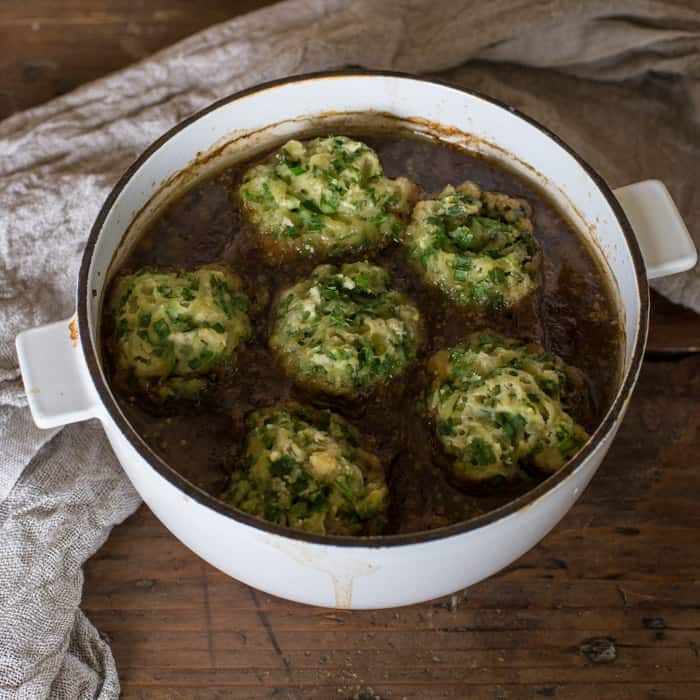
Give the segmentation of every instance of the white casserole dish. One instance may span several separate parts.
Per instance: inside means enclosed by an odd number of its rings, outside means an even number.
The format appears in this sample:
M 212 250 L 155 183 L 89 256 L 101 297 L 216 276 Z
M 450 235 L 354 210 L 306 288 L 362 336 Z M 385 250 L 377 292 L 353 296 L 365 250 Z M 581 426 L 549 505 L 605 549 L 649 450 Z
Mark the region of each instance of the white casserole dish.
M 300 602 L 340 608 L 378 608 L 410 604 L 447 594 L 479 581 L 515 560 L 540 540 L 572 506 L 597 470 L 622 420 L 642 362 L 648 323 L 648 278 L 690 269 L 696 262 L 696 253 L 683 223 L 663 184 L 653 181 L 631 185 L 613 194 L 601 178 L 558 138 L 528 118 L 485 97 L 446 84 L 406 75 L 365 72 L 346 72 L 295 77 L 256 87 L 222 100 L 181 123 L 148 148 L 120 180 L 104 204 L 87 241 L 78 281 L 76 317 L 19 334 L 16 346 L 31 410 L 37 425 L 44 428 L 92 418 L 100 419 L 121 464 L 141 496 L 161 521 L 194 552 L 229 575 L 269 593 Z M 421 533 L 367 539 L 311 536 L 276 526 L 228 507 L 181 477 L 148 448 L 120 411 L 103 372 L 98 345 L 101 301 L 112 263 L 124 254 L 127 230 L 130 238 L 178 190 L 210 171 L 220 160 L 239 158 L 321 119 L 332 123 L 367 113 L 472 150 L 500 162 L 544 190 L 604 259 L 619 298 L 625 334 L 624 361 L 615 401 L 589 442 L 571 462 L 534 489 L 501 508 L 467 522 Z

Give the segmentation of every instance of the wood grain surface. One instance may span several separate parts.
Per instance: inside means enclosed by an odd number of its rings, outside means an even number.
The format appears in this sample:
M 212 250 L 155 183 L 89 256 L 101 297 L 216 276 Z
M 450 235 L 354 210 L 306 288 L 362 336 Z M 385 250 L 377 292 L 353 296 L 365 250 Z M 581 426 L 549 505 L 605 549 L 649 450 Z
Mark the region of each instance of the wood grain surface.
M 577 505 L 542 543 L 498 576 L 445 599 L 404 609 L 370 612 L 339 612 L 291 604 L 250 589 L 206 565 L 169 534 L 145 506 L 121 525 L 87 566 L 83 604 L 88 616 L 112 643 L 126 698 L 327 698 L 369 700 L 375 698 L 459 698 L 501 700 L 552 698 L 571 700 L 698 700 L 700 689 L 700 353 L 700 317 L 654 296 L 649 351 L 629 413 L 603 466 Z M 206 26 L 268 3 L 257 0 L 138 0 L 4 0 L 0 5 L 0 118 L 43 101 L 129 63 Z
M 205 564 L 171 536 L 145 507 L 115 531 L 100 552 L 88 563 L 83 605 L 90 618 L 110 638 L 128 698 L 415 698 L 485 698 L 501 700 L 544 697 L 566 699 L 655 700 L 700 698 L 700 411 L 700 355 L 671 362 L 646 362 L 626 419 L 604 464 L 576 506 L 542 543 L 499 575 L 450 597 L 410 608 L 370 612 L 331 611 L 289 603 L 250 589 Z

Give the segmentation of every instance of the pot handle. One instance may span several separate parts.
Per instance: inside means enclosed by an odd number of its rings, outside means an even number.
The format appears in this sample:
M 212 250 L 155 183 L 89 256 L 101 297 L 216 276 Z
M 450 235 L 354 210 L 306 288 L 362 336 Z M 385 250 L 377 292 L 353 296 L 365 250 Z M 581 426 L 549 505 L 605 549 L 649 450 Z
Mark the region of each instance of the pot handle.
M 649 279 L 653 279 L 679 273 L 693 268 L 697 262 L 697 251 L 686 226 L 670 194 L 664 184 L 658 180 L 647 180 L 616 189 L 613 191 L 625 213 L 639 242 Z
M 100 403 L 88 372 L 79 339 L 77 317 L 70 318 L 22 332 L 16 337 L 16 347 L 22 376 L 30 410 L 37 427 L 47 429 L 99 416 Z

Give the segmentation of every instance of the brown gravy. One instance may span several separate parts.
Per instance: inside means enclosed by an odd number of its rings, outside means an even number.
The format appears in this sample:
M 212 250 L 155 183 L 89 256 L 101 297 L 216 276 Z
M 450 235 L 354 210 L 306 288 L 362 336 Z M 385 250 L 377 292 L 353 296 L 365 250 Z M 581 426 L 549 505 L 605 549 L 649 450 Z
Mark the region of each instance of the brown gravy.
M 216 496 L 222 489 L 229 473 L 236 467 L 244 433 L 244 418 L 249 411 L 290 399 L 333 409 L 354 423 L 386 466 L 392 499 L 390 532 L 413 532 L 464 520 L 494 508 L 534 486 L 542 477 L 533 476 L 531 481 L 464 491 L 447 481 L 430 427 L 415 410 L 427 383 L 422 361 L 438 349 L 452 344 L 485 325 L 517 338 L 536 341 L 583 371 L 591 393 L 591 413 L 577 417 L 589 431 L 594 430 L 609 406 L 617 386 L 622 339 L 618 314 L 607 280 L 590 250 L 566 221 L 541 194 L 510 173 L 482 159 L 451 147 L 404 136 L 352 133 L 377 151 L 389 177 L 404 175 L 419 184 L 426 193 L 435 193 L 447 185 L 471 179 L 483 188 L 527 198 L 534 208 L 535 233 L 543 252 L 543 285 L 529 303 L 509 313 L 493 313 L 489 319 L 476 320 L 438 293 L 423 286 L 407 264 L 397 244 L 367 257 L 390 270 L 395 287 L 407 292 L 419 306 L 426 322 L 427 340 L 418 365 L 379 394 L 359 403 L 310 395 L 292 384 L 275 364 L 267 346 L 271 305 L 279 291 L 311 272 L 316 263 L 298 260 L 273 269 L 255 250 L 249 226 L 238 211 L 234 195 L 246 164 L 238 164 L 200 182 L 171 204 L 139 240 L 121 269 L 132 270 L 147 265 L 188 269 L 217 260 L 227 264 L 244 279 L 254 303 L 252 339 L 240 354 L 236 367 L 197 403 L 174 402 L 158 408 L 133 395 L 117 397 L 125 415 L 154 451 L 183 476 Z M 108 348 L 109 320 L 105 318 L 103 347 Z

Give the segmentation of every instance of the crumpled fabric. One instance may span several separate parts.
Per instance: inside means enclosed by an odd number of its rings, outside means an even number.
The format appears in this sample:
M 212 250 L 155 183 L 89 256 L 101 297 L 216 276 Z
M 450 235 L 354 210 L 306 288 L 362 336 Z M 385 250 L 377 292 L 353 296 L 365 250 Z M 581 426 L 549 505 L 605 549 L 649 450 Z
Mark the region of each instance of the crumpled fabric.
M 588 0 L 493 0 L 485 4 L 456 0 L 355 0 L 290 0 L 206 30 L 131 67 L 0 123 L 0 628 L 0 698 L 118 698 L 118 673 L 109 646 L 80 611 L 83 563 L 102 545 L 112 528 L 136 509 L 140 501 L 114 458 L 99 425 L 92 422 L 46 431 L 35 428 L 27 408 L 14 349 L 14 336 L 23 329 L 69 316 L 74 307 L 74 286 L 83 246 L 99 207 L 125 167 L 166 129 L 214 100 L 260 82 L 298 73 L 353 66 L 435 74 L 498 98 L 530 114 L 564 138 L 615 187 L 652 176 L 666 181 L 699 245 L 700 193 L 694 178 L 700 153 L 700 10 L 695 0 Z M 700 271 L 696 270 L 653 283 L 667 297 L 700 311 Z

